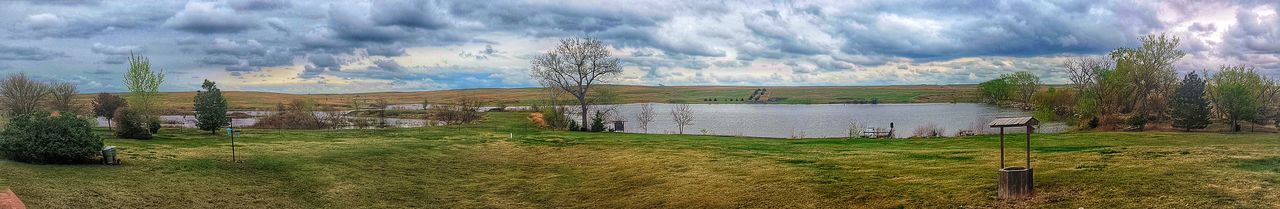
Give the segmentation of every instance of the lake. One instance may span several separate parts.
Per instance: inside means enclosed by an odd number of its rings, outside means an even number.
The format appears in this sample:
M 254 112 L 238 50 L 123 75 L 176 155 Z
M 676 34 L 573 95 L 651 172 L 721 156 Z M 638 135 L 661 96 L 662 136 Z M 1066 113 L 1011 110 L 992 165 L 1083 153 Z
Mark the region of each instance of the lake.
M 931 124 L 943 129 L 946 136 L 952 136 L 963 130 L 992 132 L 997 130 L 984 126 L 996 117 L 1030 116 L 1031 112 L 976 103 L 927 103 L 922 104 L 826 104 L 804 105 L 768 104 L 690 104 L 694 119 L 691 125 L 686 127 L 685 134 L 722 135 L 782 138 L 816 138 L 849 137 L 850 122 L 857 122 L 864 128 L 888 128 L 893 122 L 896 138 L 910 137 L 916 128 Z M 611 109 L 609 120 L 627 120 L 625 132 L 642 133 L 636 118 L 641 104 L 624 104 L 592 107 L 598 109 Z M 647 133 L 674 134 L 678 130 L 671 118 L 670 110 L 676 105 L 653 103 L 654 116 Z M 195 128 L 195 117 L 190 115 L 166 115 L 160 117 L 166 127 Z M 428 121 L 420 119 L 406 119 L 386 118 L 387 123 L 392 126 L 408 128 L 425 126 Z M 1045 133 L 1060 132 L 1067 127 L 1061 123 L 1045 123 L 1036 132 Z M 233 118 L 232 124 L 237 127 L 252 126 L 258 118 Z M 272 114 L 267 111 L 228 111 L 245 113 L 257 117 Z M 107 119 L 98 117 L 98 126 L 107 127 Z M 416 106 L 404 105 L 403 109 L 421 109 L 420 105 Z M 323 118 L 329 115 L 325 112 L 314 112 L 317 116 Z M 1022 132 L 1015 128 L 1007 131 L 1011 133 Z M 508 107 L 508 109 L 522 109 L 527 107 Z
M 924 104 L 828 104 L 806 105 L 762 104 L 690 104 L 694 117 L 692 125 L 685 127 L 685 134 L 698 134 L 744 136 L 783 138 L 815 138 L 848 137 L 851 122 L 860 123 L 863 128 L 870 127 L 888 128 L 893 122 L 897 138 L 910 137 L 914 129 L 931 123 L 945 130 L 944 135 L 951 136 L 956 134 L 961 130 L 971 130 L 992 132 L 997 130 L 984 126 L 993 119 L 999 117 L 1030 116 L 1030 112 L 1020 110 L 973 103 L 926 103 Z M 655 112 L 653 121 L 649 125 L 648 133 L 675 133 L 677 130 L 670 111 L 675 105 L 669 104 L 652 104 Z M 612 119 L 622 119 L 626 121 L 625 132 L 639 133 L 643 132 L 636 121 L 636 114 L 640 109 L 640 104 L 612 105 L 614 112 Z M 1045 123 L 1036 132 L 1045 133 L 1060 132 L 1067 127 L 1061 123 Z M 1006 130 L 1012 132 L 1021 132 L 1020 128 Z
M 164 127 L 189 128 L 196 128 L 196 119 L 194 115 L 163 115 L 159 118 Z M 230 124 L 234 127 L 248 127 L 253 125 L 258 121 L 258 117 L 262 117 L 275 113 L 272 111 L 228 111 L 228 113 L 244 113 L 253 117 L 241 118 L 233 118 Z M 365 118 L 373 120 L 383 120 L 388 126 L 404 128 L 422 127 L 427 125 L 427 121 L 422 119 L 386 118 L 381 119 L 375 118 Z M 96 122 L 98 127 L 108 127 L 109 121 L 104 117 L 97 117 Z M 319 118 L 323 119 L 328 117 L 329 113 L 317 111 L 312 113 Z M 361 118 L 359 117 L 349 117 L 352 118 Z M 351 127 L 342 127 L 345 128 L 353 128 Z

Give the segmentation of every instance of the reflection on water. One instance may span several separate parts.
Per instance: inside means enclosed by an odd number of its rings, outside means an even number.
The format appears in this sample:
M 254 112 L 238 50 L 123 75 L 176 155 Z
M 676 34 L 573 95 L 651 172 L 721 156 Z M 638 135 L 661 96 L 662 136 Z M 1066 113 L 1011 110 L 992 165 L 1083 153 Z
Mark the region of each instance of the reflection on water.
M 690 104 L 694 117 L 693 124 L 686 127 L 685 134 L 702 134 L 789 138 L 824 138 L 849 136 L 850 122 L 857 122 L 863 127 L 888 128 L 893 123 L 896 137 L 910 137 L 914 129 L 931 123 L 945 130 L 944 135 L 952 136 L 963 130 L 983 132 L 993 132 L 998 130 L 984 126 L 993 119 L 999 117 L 1029 116 L 1030 112 L 981 104 L 967 103 L 950 104 L 942 103 L 923 104 L 829 104 L 807 105 L 755 104 Z M 672 121 L 670 111 L 675 106 L 670 104 L 653 104 L 655 115 L 649 125 L 648 133 L 675 133 L 677 128 Z M 635 119 L 640 108 L 640 104 L 614 105 L 614 119 L 622 119 L 627 121 L 625 131 L 636 133 L 642 132 Z M 1062 123 L 1046 123 L 1036 132 L 1045 133 L 1059 132 L 1067 128 Z M 1021 128 L 1012 128 L 1007 132 L 1021 132 Z

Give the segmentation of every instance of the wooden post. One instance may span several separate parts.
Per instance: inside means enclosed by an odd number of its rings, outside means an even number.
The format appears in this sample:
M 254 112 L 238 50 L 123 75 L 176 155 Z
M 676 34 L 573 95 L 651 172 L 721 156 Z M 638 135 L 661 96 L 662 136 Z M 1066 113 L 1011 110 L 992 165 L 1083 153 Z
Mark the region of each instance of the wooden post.
M 1000 127 L 1000 161 L 999 165 L 1000 165 L 999 169 L 1004 169 L 1005 167 L 1005 152 L 1004 127 Z
M 233 131 L 233 133 L 231 137 L 231 142 L 232 152 L 233 162 L 237 162 L 236 155 L 235 136 Z
M 1030 153 L 1030 147 L 1031 138 L 1032 126 L 1028 125 L 1027 127 L 1026 125 L 1026 137 L 1027 135 L 1026 142 L 1026 166 L 1029 171 L 1032 168 L 1030 162 L 1031 162 Z

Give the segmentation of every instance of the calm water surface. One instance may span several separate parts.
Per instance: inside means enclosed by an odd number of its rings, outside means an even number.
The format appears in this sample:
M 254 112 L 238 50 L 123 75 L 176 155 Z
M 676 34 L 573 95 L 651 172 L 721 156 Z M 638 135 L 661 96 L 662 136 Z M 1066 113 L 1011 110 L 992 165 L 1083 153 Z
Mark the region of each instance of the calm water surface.
M 693 124 L 685 128 L 685 134 L 725 135 L 782 138 L 824 138 L 849 136 L 851 122 L 856 122 L 863 128 L 888 128 L 893 123 L 896 137 L 910 137 L 916 128 L 932 124 L 945 130 L 944 135 L 951 136 L 962 130 L 992 132 L 997 130 L 984 127 L 988 122 L 997 117 L 1029 116 L 1030 112 L 975 103 L 928 103 L 924 104 L 829 104 L 807 105 L 757 104 L 690 104 L 694 117 Z M 597 106 L 592 109 L 610 109 L 610 120 L 625 120 L 626 132 L 637 133 L 646 132 L 639 127 L 636 114 L 640 111 L 640 104 L 626 104 L 624 105 Z M 678 131 L 670 113 L 675 104 L 652 104 L 655 113 L 646 133 L 673 134 Z M 195 128 L 195 117 L 190 115 L 167 115 L 160 117 L 167 127 Z M 428 122 L 421 119 L 403 119 L 387 118 L 387 123 L 397 127 L 422 127 Z M 1059 123 L 1045 123 L 1036 132 L 1049 133 L 1063 131 L 1066 125 Z M 255 124 L 258 118 L 233 119 L 232 124 L 237 127 L 246 127 Z M 230 111 L 240 112 L 259 117 L 272 113 L 263 111 Z M 98 118 L 98 125 L 105 127 L 107 123 L 106 118 Z M 403 109 L 420 109 L 420 106 L 404 105 Z M 329 115 L 325 112 L 315 112 L 321 119 Z M 1008 132 L 1021 132 L 1012 129 Z
M 807 105 L 755 104 L 690 104 L 694 117 L 693 124 L 685 128 L 685 134 L 701 134 L 789 138 L 813 138 L 848 137 L 851 122 L 860 123 L 863 128 L 869 127 L 888 128 L 893 122 L 897 137 L 910 137 L 914 129 L 931 123 L 945 130 L 945 135 L 954 135 L 961 130 L 997 131 L 984 126 L 993 119 L 999 117 L 1030 116 L 1029 112 L 1008 108 L 1001 108 L 984 104 L 964 103 L 929 103 L 925 104 L 829 104 Z M 649 125 L 648 133 L 674 133 L 679 131 L 672 121 L 671 111 L 675 105 L 667 104 L 653 104 L 655 115 Z M 613 105 L 614 113 L 612 118 L 626 120 L 626 132 L 638 133 L 643 132 L 637 124 L 636 115 L 640 110 L 640 104 Z M 1065 125 L 1058 123 L 1045 123 L 1037 132 L 1057 132 L 1064 129 Z

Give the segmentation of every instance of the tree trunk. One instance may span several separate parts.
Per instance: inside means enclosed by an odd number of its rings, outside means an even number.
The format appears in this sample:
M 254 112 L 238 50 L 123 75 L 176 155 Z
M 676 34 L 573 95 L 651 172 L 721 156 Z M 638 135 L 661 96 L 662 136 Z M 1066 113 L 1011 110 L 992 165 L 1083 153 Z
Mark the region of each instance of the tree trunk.
M 585 100 L 585 96 L 581 97 L 579 97 L 579 99 L 581 110 L 581 124 L 580 129 L 584 129 L 584 131 L 589 124 L 588 117 L 588 105 Z M 574 130 L 577 131 L 581 131 L 579 130 Z

